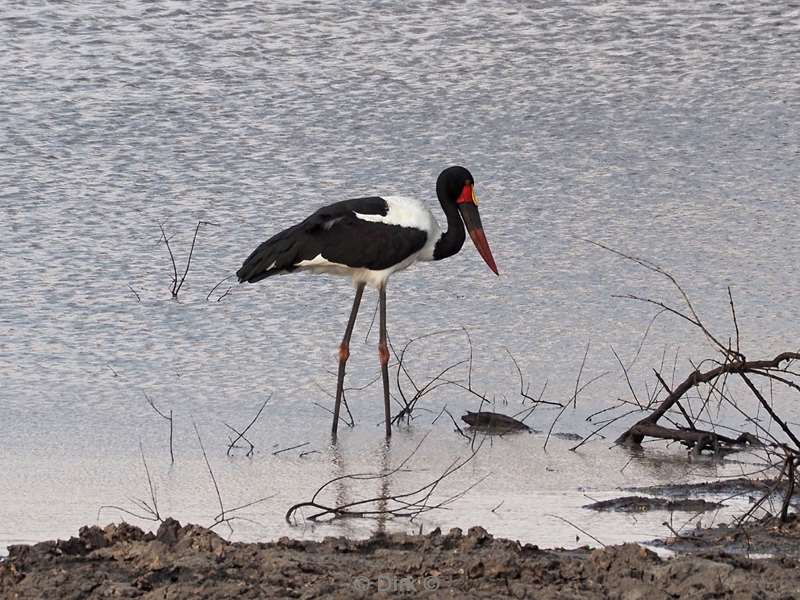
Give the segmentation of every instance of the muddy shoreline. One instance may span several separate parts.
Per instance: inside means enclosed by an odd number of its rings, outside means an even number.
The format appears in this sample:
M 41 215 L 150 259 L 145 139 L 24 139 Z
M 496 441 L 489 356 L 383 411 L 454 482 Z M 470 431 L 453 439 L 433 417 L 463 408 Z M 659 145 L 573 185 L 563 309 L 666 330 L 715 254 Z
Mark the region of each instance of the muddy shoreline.
M 800 520 L 795 518 L 781 527 L 765 522 L 738 531 L 716 528 L 693 533 L 680 540 L 662 542 L 680 554 L 668 560 L 637 544 L 626 544 L 598 549 L 548 550 L 510 540 L 495 538 L 480 527 L 421 535 L 389 534 L 358 541 L 335 536 L 319 542 L 285 538 L 269 543 L 230 543 L 209 529 L 167 519 L 154 535 L 126 523 L 84 528 L 72 539 L 9 547 L 9 557 L 0 564 L 0 598 L 146 598 L 384 598 L 400 596 L 418 598 L 624 598 L 628 599 L 707 598 L 800 598 Z M 772 558 L 752 558 L 759 548 L 773 550 Z

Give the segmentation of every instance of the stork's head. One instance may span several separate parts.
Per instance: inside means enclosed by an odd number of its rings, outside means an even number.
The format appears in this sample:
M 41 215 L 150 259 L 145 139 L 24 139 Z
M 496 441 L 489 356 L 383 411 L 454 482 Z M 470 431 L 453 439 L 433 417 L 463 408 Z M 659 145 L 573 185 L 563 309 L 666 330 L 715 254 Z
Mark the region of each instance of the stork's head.
M 499 274 L 489 246 L 484 233 L 478 209 L 478 199 L 475 191 L 474 180 L 471 174 L 466 168 L 459 166 L 451 166 L 442 171 L 437 180 L 437 194 L 443 206 L 447 211 L 447 205 L 455 205 L 476 248 L 488 266 L 495 274 Z

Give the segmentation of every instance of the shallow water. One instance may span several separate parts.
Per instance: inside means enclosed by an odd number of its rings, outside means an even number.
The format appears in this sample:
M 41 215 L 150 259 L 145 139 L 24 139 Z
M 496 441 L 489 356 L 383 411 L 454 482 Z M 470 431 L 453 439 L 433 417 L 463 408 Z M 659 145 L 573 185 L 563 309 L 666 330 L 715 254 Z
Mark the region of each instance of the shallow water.
M 800 254 L 796 243 L 800 170 L 799 88 L 800 10 L 797 5 L 706 2 L 675 6 L 658 2 L 554 3 L 360 3 L 144 2 L 7 2 L 0 18 L 0 72 L 4 72 L 0 174 L 0 395 L 3 462 L 0 477 L 0 545 L 74 533 L 81 524 L 96 522 L 98 507 L 148 496 L 138 445 L 145 449 L 163 513 L 208 523 L 218 508 L 191 422 L 197 423 L 228 507 L 276 493 L 237 524 L 235 535 L 246 539 L 365 532 L 375 524 L 350 521 L 312 529 L 289 528 L 281 514 L 332 476 L 398 464 L 428 431 L 417 471 L 391 483 L 401 488 L 440 472 L 469 446 L 444 419 L 431 423 L 444 405 L 455 414 L 477 407 L 476 397 L 449 385 L 427 396 L 414 427 L 397 435 L 385 457 L 378 386 L 349 393 L 358 426 L 330 448 L 329 415 L 314 402 L 330 405 L 336 351 L 353 293 L 347 281 L 298 275 L 206 294 L 262 240 L 328 201 L 375 193 L 418 195 L 435 206 L 434 177 L 447 164 L 464 163 L 476 177 L 484 225 L 502 276 L 494 278 L 471 246 L 444 263 L 418 266 L 393 278 L 389 291 L 389 329 L 396 346 L 435 330 L 467 328 L 474 344 L 473 387 L 511 413 L 520 408 L 519 381 L 506 349 L 517 359 L 531 393 L 562 403 L 570 399 L 587 342 L 590 346 L 583 382 L 606 371 L 559 420 L 556 430 L 588 435 L 595 427 L 585 416 L 631 395 L 610 348 L 630 363 L 655 310 L 611 295 L 633 293 L 679 304 L 680 298 L 659 278 L 582 240 L 587 237 L 657 261 L 681 280 L 707 324 L 724 340 L 733 335 L 726 288 L 730 285 L 748 358 L 795 348 L 800 311 L 792 282 Z M 605 542 L 662 535 L 664 514 L 631 518 L 580 511 L 586 495 L 602 498 L 618 486 L 738 473 L 747 466 L 687 463 L 680 449 L 670 449 L 668 462 L 631 456 L 604 439 L 571 453 L 568 444 L 536 434 L 496 439 L 446 485 L 456 491 L 488 472 L 490 477 L 447 511 L 427 514 L 424 527 L 483 524 L 495 533 L 547 545 L 575 544 L 575 529 L 549 514 L 569 520 Z M 682 322 L 662 316 L 655 323 L 630 374 L 639 395 L 654 387 L 652 367 L 670 372 L 677 353 L 676 379 L 714 351 Z M 469 355 L 463 333 L 456 332 L 414 344 L 407 364 L 421 381 Z M 375 301 L 370 293 L 356 328 L 348 385 L 366 385 L 376 374 L 375 332 L 364 342 Z M 198 219 L 216 223 L 202 228 L 179 302 L 170 299 L 172 268 L 157 225 L 163 222 L 180 266 L 185 261 Z M 227 424 L 243 428 L 269 394 L 272 400 L 249 436 L 258 450 L 253 458 L 226 458 Z M 144 394 L 175 415 L 176 465 L 169 467 L 166 423 L 147 406 Z M 555 411 L 539 409 L 530 422 L 546 432 Z M 741 417 L 721 413 L 719 420 L 741 427 Z M 272 451 L 305 442 L 308 446 L 273 456 Z M 100 522 L 120 517 L 104 510 Z

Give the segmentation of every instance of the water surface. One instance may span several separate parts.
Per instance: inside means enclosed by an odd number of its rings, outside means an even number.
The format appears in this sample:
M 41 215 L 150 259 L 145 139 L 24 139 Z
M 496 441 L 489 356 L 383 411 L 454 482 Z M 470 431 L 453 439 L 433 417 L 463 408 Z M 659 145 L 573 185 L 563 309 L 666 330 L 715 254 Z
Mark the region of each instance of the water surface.
M 391 481 L 396 490 L 424 480 L 470 450 L 447 419 L 431 422 L 445 404 L 454 415 L 477 406 L 476 397 L 449 385 L 428 396 L 413 427 L 399 431 L 387 453 L 382 440 L 380 390 L 376 385 L 349 395 L 358 426 L 330 446 L 328 413 L 313 403 L 330 405 L 336 352 L 353 292 L 347 281 L 299 275 L 207 294 L 262 240 L 329 201 L 381 192 L 420 196 L 436 210 L 434 178 L 447 164 L 464 164 L 475 175 L 484 225 L 502 276 L 494 278 L 471 246 L 444 263 L 418 266 L 393 278 L 389 291 L 389 329 L 396 346 L 435 330 L 467 328 L 474 344 L 473 387 L 511 413 L 520 408 L 519 381 L 506 349 L 517 359 L 532 392 L 563 403 L 569 399 L 588 342 L 584 382 L 608 370 L 561 418 L 555 430 L 587 435 L 596 427 L 585 416 L 631 395 L 610 348 L 631 362 L 655 310 L 611 295 L 631 293 L 679 303 L 675 290 L 640 268 L 582 241 L 586 237 L 658 261 L 681 281 L 706 322 L 723 340 L 733 335 L 726 288 L 731 288 L 748 357 L 768 357 L 797 346 L 795 285 L 800 159 L 800 8 L 770 3 L 555 2 L 313 2 L 10 2 L 0 17 L 0 72 L 4 73 L 0 141 L 0 395 L 3 462 L 0 474 L 0 545 L 69 534 L 98 519 L 98 507 L 148 496 L 138 445 L 147 455 L 163 513 L 208 524 L 218 510 L 192 423 L 197 423 L 228 507 L 273 494 L 238 523 L 234 537 L 265 540 L 281 535 L 366 534 L 375 524 L 349 521 L 312 529 L 290 528 L 282 519 L 284 510 L 339 473 L 379 470 L 399 463 L 427 432 L 414 472 Z M 620 485 L 706 478 L 751 469 L 747 464 L 690 463 L 677 447 L 653 461 L 608 446 L 623 422 L 576 453 L 540 434 L 494 439 L 441 493 L 453 492 L 488 474 L 489 478 L 447 511 L 427 515 L 423 527 L 483 524 L 494 533 L 546 545 L 592 542 L 552 514 L 577 524 L 605 542 L 664 534 L 663 513 L 622 519 L 583 512 L 586 497 L 607 498 Z M 661 316 L 629 373 L 640 395 L 655 386 L 652 367 L 684 373 L 714 350 L 684 323 Z M 407 363 L 421 381 L 469 355 L 462 332 L 416 344 Z M 376 299 L 369 295 L 355 331 L 349 385 L 366 385 L 377 373 L 376 333 L 366 334 Z M 200 229 L 191 269 L 176 303 L 169 294 L 172 268 L 158 228 L 161 222 L 182 265 L 199 219 L 218 224 Z M 251 431 L 256 456 L 226 458 L 227 423 L 242 428 L 270 394 L 268 409 Z M 166 424 L 147 405 L 144 394 L 175 415 L 176 464 L 169 466 Z M 530 422 L 546 432 L 556 412 L 542 408 Z M 721 414 L 718 419 L 742 427 L 741 416 Z M 272 451 L 305 442 L 307 447 L 273 456 Z M 783 407 L 796 423 L 796 402 Z M 120 516 L 103 510 L 100 523 Z

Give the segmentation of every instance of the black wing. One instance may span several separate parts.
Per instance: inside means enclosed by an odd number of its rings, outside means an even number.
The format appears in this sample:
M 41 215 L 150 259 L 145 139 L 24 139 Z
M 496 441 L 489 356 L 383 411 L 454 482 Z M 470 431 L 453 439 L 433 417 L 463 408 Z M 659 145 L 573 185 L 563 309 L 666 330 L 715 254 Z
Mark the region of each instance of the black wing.
M 421 230 L 359 219 L 354 213 L 386 216 L 389 208 L 385 200 L 379 197 L 368 197 L 342 201 L 321 208 L 302 222 L 279 233 L 261 244 L 245 261 L 237 273 L 239 281 L 255 282 L 273 275 L 294 270 L 300 262 L 312 259 L 319 255 L 332 262 L 356 268 L 383 269 L 400 262 L 423 247 L 427 239 L 427 233 Z

